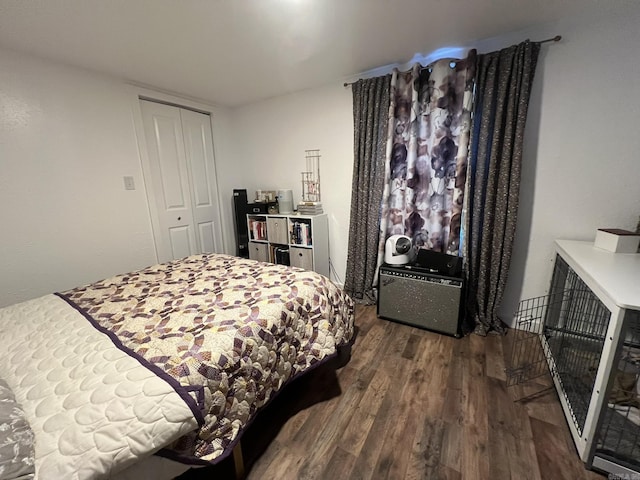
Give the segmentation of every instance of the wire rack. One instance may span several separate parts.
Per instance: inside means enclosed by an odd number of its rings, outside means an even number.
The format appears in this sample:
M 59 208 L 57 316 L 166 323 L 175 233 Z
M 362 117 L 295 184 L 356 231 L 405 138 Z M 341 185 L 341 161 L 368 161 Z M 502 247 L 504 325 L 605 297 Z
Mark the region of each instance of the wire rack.
M 516 328 L 510 365 L 507 371 L 507 385 L 521 384 L 550 372 L 560 386 L 560 393 L 567 400 L 573 421 L 579 433 L 583 431 L 601 356 L 610 317 L 610 312 L 569 266 L 559 256 L 555 264 L 551 290 L 548 295 L 524 300 L 520 302 L 516 316 Z
M 640 389 L 638 385 L 640 370 L 640 317 L 638 311 L 628 311 L 625 320 L 623 335 L 614 376 L 598 431 L 596 449 L 599 455 L 603 454 L 619 463 L 629 466 L 637 470 L 640 466 Z
M 622 321 L 620 337 L 614 346 L 607 342 L 612 314 L 597 296 L 571 268 L 563 258 L 557 255 L 549 295 L 521 300 L 515 318 L 510 363 L 506 371 L 508 385 L 522 384 L 550 372 L 562 401 L 567 420 L 589 450 L 579 452 L 588 465 L 597 457 L 632 472 L 638 472 L 637 476 L 623 478 L 640 478 L 640 329 L 640 311 L 627 310 L 623 319 L 616 317 L 616 321 Z M 602 382 L 599 377 L 596 391 L 596 377 L 600 371 L 608 375 Z M 586 441 L 591 438 L 595 441 L 589 447 Z

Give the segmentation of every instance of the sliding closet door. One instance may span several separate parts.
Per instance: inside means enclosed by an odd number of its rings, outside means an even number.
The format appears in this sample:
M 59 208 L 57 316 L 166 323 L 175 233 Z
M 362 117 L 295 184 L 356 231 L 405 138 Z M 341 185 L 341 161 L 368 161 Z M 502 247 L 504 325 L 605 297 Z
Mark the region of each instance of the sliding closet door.
M 181 115 L 186 155 L 192 195 L 193 218 L 196 236 L 201 252 L 222 252 L 221 237 L 221 229 L 215 168 L 211 124 L 209 115 L 187 110 L 180 110 Z
M 177 107 L 141 100 L 141 106 L 149 163 L 147 183 L 148 200 L 157 213 L 158 224 L 153 230 L 159 262 L 163 262 L 197 253 L 221 251 L 220 217 L 217 201 L 217 191 L 210 119 L 208 115 L 185 110 Z

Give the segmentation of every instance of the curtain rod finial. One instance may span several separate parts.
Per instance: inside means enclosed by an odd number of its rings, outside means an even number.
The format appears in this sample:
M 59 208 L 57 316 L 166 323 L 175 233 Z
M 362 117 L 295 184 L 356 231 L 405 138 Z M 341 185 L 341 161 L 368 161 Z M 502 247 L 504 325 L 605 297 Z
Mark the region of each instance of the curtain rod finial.
M 561 40 L 562 38 L 562 36 L 560 35 L 556 35 L 553 39 L 554 42 L 557 42 Z

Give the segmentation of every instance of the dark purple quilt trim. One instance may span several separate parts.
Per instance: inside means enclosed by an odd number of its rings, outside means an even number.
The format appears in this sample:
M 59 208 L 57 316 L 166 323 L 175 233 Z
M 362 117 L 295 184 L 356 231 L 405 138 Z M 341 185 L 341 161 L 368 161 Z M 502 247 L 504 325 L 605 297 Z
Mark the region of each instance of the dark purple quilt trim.
M 135 359 L 142 365 L 150 370 L 159 377 L 167 382 L 176 392 L 190 408 L 199 426 L 203 426 L 205 422 L 202 410 L 204 406 L 204 390 L 203 386 L 189 387 L 183 387 L 177 380 L 157 366 L 152 364 L 143 357 L 122 344 L 122 343 L 116 334 L 101 326 L 91 315 L 68 298 L 64 294 L 56 292 L 55 295 L 62 299 L 84 316 L 91 324 L 95 328 L 102 333 L 108 336 L 116 347 L 131 357 Z M 194 400 L 188 391 L 196 391 L 198 401 Z
M 197 406 L 199 411 L 203 412 L 205 408 L 205 403 L 204 386 L 201 385 L 197 386 L 181 387 L 185 389 L 186 392 L 195 392 L 197 400 Z

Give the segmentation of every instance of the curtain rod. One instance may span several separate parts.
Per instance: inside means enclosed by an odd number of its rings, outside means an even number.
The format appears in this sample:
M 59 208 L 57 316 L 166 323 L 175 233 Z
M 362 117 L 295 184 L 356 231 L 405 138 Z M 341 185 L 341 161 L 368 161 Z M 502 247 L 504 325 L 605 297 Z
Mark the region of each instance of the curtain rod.
M 538 42 L 536 43 L 542 44 L 552 42 L 557 42 L 561 40 L 562 38 L 559 34 L 555 36 Z M 357 82 L 346 82 L 342 85 L 345 87 L 352 85 Z M 426 68 L 429 66 L 426 66 L 422 68 Z

